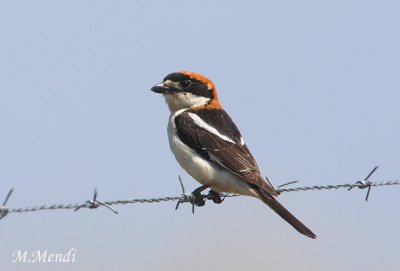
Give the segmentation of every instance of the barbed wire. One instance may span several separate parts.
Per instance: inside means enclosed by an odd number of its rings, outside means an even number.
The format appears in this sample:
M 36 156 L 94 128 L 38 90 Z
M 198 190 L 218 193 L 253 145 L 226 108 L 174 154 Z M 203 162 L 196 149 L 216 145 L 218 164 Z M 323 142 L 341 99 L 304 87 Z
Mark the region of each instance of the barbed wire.
M 49 205 L 45 204 L 40 206 L 17 208 L 10 208 L 6 207 L 8 201 L 13 193 L 14 189 L 10 189 L 2 205 L 0 205 L 0 220 L 10 213 L 21 213 L 52 210 L 72 210 L 77 211 L 83 208 L 95 209 L 101 206 L 105 207 L 117 215 L 119 213 L 110 206 L 119 205 L 143 203 L 158 203 L 172 201 L 177 201 L 176 210 L 181 203 L 191 203 L 192 207 L 192 211 L 194 214 L 195 200 L 195 195 L 192 193 L 186 193 L 185 188 L 179 175 L 182 192 L 181 196 L 171 196 L 151 198 L 140 198 L 124 200 L 104 201 L 97 200 L 98 192 L 95 188 L 93 198 L 82 203 L 66 204 L 55 204 Z M 292 192 L 315 191 L 344 189 L 351 190 L 355 188 L 363 189 L 368 188 L 365 199 L 367 202 L 370 194 L 371 187 L 389 186 L 400 185 L 400 180 L 393 180 L 374 182 L 369 181 L 370 176 L 375 172 L 378 167 L 375 167 L 364 180 L 358 181 L 354 183 L 348 183 L 329 185 L 319 185 L 299 187 L 289 188 L 281 188 L 284 187 L 298 182 L 299 181 L 294 181 L 278 186 L 276 190 L 278 194 Z M 201 195 L 204 200 L 214 200 L 215 192 Z M 221 193 L 220 196 L 224 199 L 228 197 L 236 197 L 241 195 L 228 193 Z

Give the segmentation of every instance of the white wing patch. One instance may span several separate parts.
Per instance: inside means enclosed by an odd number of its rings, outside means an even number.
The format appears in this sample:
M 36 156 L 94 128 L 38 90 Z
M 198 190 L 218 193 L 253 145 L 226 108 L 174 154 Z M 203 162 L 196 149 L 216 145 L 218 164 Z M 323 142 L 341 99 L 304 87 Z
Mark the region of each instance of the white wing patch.
M 222 134 L 217 130 L 213 127 L 208 124 L 197 115 L 189 112 L 188 114 L 198 126 L 210 132 L 224 140 L 235 144 L 234 140 L 233 140 L 227 136 Z

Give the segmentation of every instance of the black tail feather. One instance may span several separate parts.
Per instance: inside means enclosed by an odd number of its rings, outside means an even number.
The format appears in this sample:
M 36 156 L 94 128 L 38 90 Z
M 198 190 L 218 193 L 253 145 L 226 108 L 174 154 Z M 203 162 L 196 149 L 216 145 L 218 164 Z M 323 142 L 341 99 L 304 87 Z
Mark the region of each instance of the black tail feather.
M 291 225 L 299 232 L 304 235 L 314 239 L 316 238 L 316 235 L 293 215 L 282 205 L 271 195 L 266 191 L 261 190 L 263 189 L 258 189 L 258 190 L 261 200 L 277 213 L 280 216 Z

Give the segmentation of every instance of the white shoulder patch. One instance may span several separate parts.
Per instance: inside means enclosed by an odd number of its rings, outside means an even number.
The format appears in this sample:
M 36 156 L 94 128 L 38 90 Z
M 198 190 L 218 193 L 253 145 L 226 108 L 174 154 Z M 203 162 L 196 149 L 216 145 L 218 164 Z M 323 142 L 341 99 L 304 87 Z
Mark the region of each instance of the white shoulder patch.
M 210 132 L 224 140 L 233 143 L 235 143 L 234 140 L 233 140 L 227 136 L 222 134 L 217 130 L 213 127 L 208 124 L 197 115 L 189 112 L 188 114 L 198 126 L 203 128 L 209 132 Z

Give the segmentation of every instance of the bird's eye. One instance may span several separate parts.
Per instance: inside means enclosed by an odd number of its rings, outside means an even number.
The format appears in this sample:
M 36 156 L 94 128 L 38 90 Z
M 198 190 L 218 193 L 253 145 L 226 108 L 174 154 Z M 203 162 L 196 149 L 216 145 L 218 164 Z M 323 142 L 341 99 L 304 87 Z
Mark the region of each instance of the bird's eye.
M 186 81 L 181 81 L 180 84 L 183 89 L 186 89 L 190 87 L 191 83 L 189 80 L 184 80 Z

